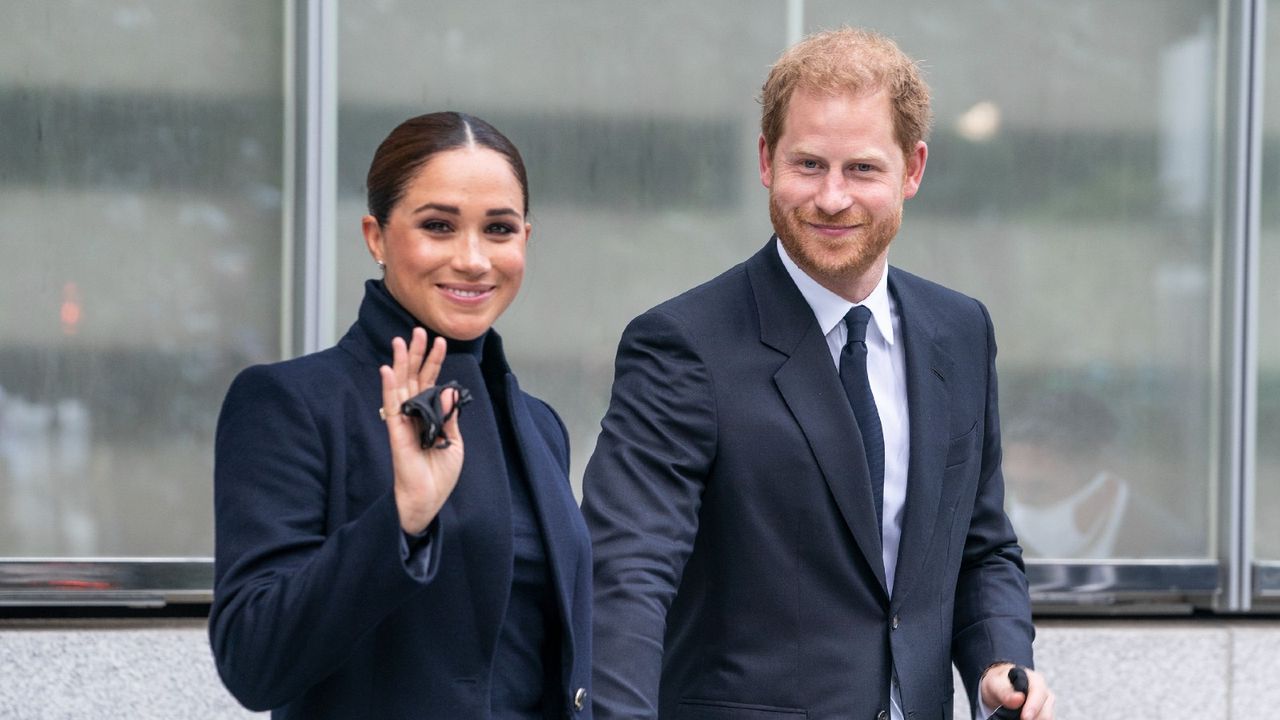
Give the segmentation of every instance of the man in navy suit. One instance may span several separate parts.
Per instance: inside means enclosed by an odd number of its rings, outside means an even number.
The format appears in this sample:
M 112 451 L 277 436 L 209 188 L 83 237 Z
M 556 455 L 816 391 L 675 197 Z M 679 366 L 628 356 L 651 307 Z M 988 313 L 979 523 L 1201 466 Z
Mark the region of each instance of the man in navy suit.
M 952 716 L 952 662 L 958 667 L 979 718 L 1000 705 L 1021 707 L 1021 720 L 1052 720 L 1054 702 L 1042 676 L 1031 670 L 1028 693 L 1015 692 L 1007 676 L 1011 665 L 1032 666 L 1032 623 L 1020 549 L 1004 511 L 992 325 L 981 303 L 888 265 L 887 249 L 899 229 L 904 201 L 917 194 L 926 165 L 930 94 L 914 63 L 883 35 L 846 29 L 811 36 L 782 55 L 764 85 L 760 167 L 776 235 L 748 261 L 631 321 L 620 342 L 612 400 L 584 481 L 584 509 L 595 552 L 595 710 L 597 718 L 938 720 Z

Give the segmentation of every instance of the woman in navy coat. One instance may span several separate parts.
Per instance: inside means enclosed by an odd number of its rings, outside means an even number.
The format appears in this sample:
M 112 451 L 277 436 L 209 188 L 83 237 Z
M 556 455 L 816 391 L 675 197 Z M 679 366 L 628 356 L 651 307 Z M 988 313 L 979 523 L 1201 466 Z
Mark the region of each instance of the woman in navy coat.
M 590 544 L 568 481 L 568 443 L 564 426 L 550 407 L 520 390 L 492 324 L 515 298 L 521 283 L 529 234 L 527 177 L 518 150 L 498 131 L 477 117 L 437 112 L 408 120 L 389 135 L 376 152 L 368 176 L 369 213 L 361 223 L 368 248 L 384 277 L 368 283 L 357 321 L 335 347 L 294 360 L 249 368 L 235 378 L 218 422 L 215 468 L 216 574 L 209 632 L 217 666 L 227 687 L 247 708 L 272 709 L 274 718 L 392 718 L 521 720 L 590 717 Z M 453 380 L 472 395 L 444 425 L 445 440 L 423 449 L 416 421 L 399 411 L 404 400 Z M 446 416 L 460 398 L 456 389 L 439 392 Z

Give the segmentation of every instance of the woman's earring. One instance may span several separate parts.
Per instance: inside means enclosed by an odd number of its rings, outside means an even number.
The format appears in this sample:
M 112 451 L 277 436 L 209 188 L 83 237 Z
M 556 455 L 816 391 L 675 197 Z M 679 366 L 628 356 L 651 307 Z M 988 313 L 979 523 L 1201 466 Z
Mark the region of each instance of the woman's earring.
M 386 267 L 385 263 L 383 261 L 379 260 L 375 260 L 376 263 L 380 270 L 385 273 Z

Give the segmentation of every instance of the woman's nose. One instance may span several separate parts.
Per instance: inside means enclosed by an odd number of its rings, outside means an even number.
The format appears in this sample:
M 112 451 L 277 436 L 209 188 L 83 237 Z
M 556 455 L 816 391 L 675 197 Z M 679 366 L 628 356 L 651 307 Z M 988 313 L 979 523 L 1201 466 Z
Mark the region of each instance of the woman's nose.
M 475 234 L 467 234 L 460 239 L 460 245 L 454 254 L 452 266 L 460 272 L 471 276 L 480 275 L 488 271 L 491 264 L 485 249 L 483 239 Z

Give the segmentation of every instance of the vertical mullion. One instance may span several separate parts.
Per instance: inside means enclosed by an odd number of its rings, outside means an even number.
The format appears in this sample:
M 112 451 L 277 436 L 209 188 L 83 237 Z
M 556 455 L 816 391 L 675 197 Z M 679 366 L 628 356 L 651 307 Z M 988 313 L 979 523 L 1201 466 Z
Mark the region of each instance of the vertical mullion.
M 805 36 L 804 19 L 805 9 L 803 0 L 787 0 L 786 8 L 787 48 L 799 42 Z
M 299 304 L 295 295 L 297 284 L 295 254 L 298 241 L 296 234 L 298 205 L 297 191 L 298 163 L 297 156 L 298 102 L 297 98 L 298 80 L 298 48 L 299 36 L 297 0 L 285 0 L 282 4 L 284 37 L 282 58 L 282 167 L 281 190 L 282 197 L 281 228 L 281 297 L 279 358 L 290 357 L 299 343 L 296 337 L 295 311 Z
M 1219 555 L 1224 571 L 1223 593 L 1216 606 L 1220 611 L 1243 612 L 1251 608 L 1252 506 L 1254 466 L 1254 433 L 1256 378 L 1256 323 L 1253 318 L 1256 306 L 1256 242 L 1258 226 L 1258 185 L 1261 150 L 1258 140 L 1260 129 L 1262 18 L 1261 0 L 1227 0 L 1225 91 L 1225 140 L 1224 209 L 1219 270 L 1223 301 L 1218 317 L 1221 324 L 1220 376 L 1219 487 L 1218 523 Z
M 1258 275 L 1261 185 L 1266 20 L 1266 0 L 1248 0 L 1247 88 L 1245 114 L 1246 170 L 1242 173 L 1245 186 L 1241 245 L 1240 280 L 1243 286 L 1240 292 L 1242 345 L 1240 363 L 1240 457 L 1238 482 L 1238 526 L 1236 535 L 1238 567 L 1237 591 L 1239 595 L 1235 610 L 1251 610 L 1253 594 L 1252 572 L 1254 556 L 1256 487 L 1258 334 Z
M 333 344 L 334 340 L 336 272 L 334 238 L 334 207 L 336 199 L 337 53 L 337 0 L 305 0 L 304 17 L 301 24 L 306 30 L 300 41 L 300 83 L 305 89 L 301 104 L 300 128 L 302 188 L 300 209 L 302 274 L 302 313 L 301 352 L 313 352 Z

